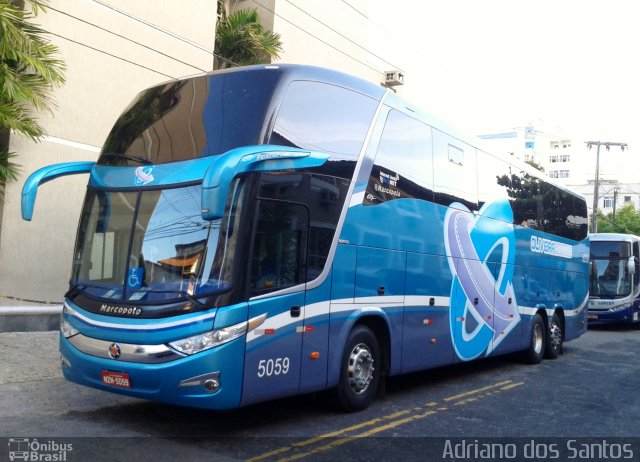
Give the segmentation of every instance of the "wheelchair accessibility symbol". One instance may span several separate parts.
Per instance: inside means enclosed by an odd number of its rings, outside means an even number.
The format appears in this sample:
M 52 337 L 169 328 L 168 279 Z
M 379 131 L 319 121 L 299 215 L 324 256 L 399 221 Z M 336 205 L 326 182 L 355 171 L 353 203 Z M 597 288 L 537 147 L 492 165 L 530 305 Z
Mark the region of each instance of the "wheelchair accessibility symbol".
M 133 289 L 139 289 L 142 285 L 144 273 L 144 268 L 140 267 L 136 267 L 134 268 L 129 268 L 128 272 L 127 283 L 128 288 Z

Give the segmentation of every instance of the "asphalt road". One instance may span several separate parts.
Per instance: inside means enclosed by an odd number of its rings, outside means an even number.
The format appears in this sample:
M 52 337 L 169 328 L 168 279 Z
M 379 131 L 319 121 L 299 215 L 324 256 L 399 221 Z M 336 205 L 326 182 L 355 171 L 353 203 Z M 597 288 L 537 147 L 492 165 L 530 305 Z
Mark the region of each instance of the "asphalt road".
M 60 456 L 60 460 L 212 460 L 246 460 L 257 461 L 294 460 L 385 460 L 397 458 L 409 460 L 487 460 L 480 451 L 493 443 L 490 460 L 640 460 L 640 405 L 637 400 L 640 376 L 640 331 L 623 328 L 598 328 L 565 345 L 562 357 L 533 367 L 507 356 L 391 378 L 388 383 L 386 396 L 361 413 L 347 414 L 334 410 L 323 394 L 280 400 L 224 413 L 177 407 L 125 397 L 78 386 L 62 380 L 58 366 L 57 333 L 0 333 L 0 440 L 0 461 L 9 459 L 9 451 L 21 445 L 17 439 L 27 440 L 40 454 Z

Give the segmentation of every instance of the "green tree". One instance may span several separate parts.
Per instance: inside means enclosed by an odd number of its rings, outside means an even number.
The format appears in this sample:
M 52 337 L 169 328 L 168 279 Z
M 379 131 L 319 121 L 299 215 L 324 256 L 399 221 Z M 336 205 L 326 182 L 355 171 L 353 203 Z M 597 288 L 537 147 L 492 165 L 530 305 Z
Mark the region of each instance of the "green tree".
M 542 172 L 544 172 L 545 171 L 543 166 L 532 159 L 525 161 L 525 163 Z
M 597 232 L 612 232 L 619 233 L 640 235 L 640 212 L 636 211 L 634 205 L 630 203 L 628 203 L 616 211 L 615 218 L 612 213 L 604 215 L 602 211 L 598 210 L 598 221 Z
M 15 153 L 9 152 L 9 139 L 11 131 L 20 133 L 37 142 L 44 134 L 44 130 L 35 119 L 34 111 L 48 110 L 52 107 L 51 94 L 53 88 L 64 84 L 65 64 L 57 57 L 58 49 L 44 37 L 45 31 L 30 21 L 38 15 L 39 11 L 45 12 L 45 6 L 43 1 L 28 0 L 30 10 L 24 11 L 24 0 L 0 0 L 0 198 L 3 194 L 5 183 L 16 179 L 19 171 L 19 165 L 15 163 Z
M 277 58 L 282 51 L 282 44 L 280 34 L 265 30 L 261 24 L 257 8 L 239 10 L 227 16 L 223 6 L 222 15 L 216 26 L 216 35 L 214 51 L 215 55 L 214 69 L 222 69 L 235 66 L 270 63 L 272 59 Z

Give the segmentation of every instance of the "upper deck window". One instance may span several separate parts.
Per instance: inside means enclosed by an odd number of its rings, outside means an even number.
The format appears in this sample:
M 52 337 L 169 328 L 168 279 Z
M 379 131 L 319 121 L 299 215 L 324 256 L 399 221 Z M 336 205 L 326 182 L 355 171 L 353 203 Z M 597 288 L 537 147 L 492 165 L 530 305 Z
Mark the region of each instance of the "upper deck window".
M 279 77 L 276 73 L 254 71 L 250 72 L 230 72 L 170 82 L 142 91 L 117 121 L 107 139 L 98 163 L 102 165 L 135 166 L 142 164 L 157 164 L 188 160 L 200 157 L 220 154 L 237 147 L 263 143 L 261 138 L 273 94 Z
M 305 149 L 341 154 L 356 157 L 360 152 L 377 106 L 377 101 L 359 93 L 334 85 L 311 81 L 294 81 L 289 86 L 277 116 L 270 140 L 271 144 L 294 146 Z

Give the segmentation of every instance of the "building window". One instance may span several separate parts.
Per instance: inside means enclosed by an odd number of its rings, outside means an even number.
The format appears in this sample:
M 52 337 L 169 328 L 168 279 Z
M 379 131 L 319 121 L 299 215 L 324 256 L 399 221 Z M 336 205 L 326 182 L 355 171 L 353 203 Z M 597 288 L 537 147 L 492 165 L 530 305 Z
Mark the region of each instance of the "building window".
M 569 178 L 569 170 L 561 170 L 560 169 L 558 178 Z
M 609 196 L 605 196 L 603 199 L 603 208 L 612 208 L 613 206 L 613 197 Z
M 552 163 L 556 163 L 558 160 L 558 156 L 556 155 L 550 155 L 549 160 Z
M 558 171 L 556 170 L 552 170 L 550 171 L 549 172 L 549 177 L 552 178 L 558 178 Z
M 631 196 L 624 196 L 624 202 L 626 203 L 631 202 Z

